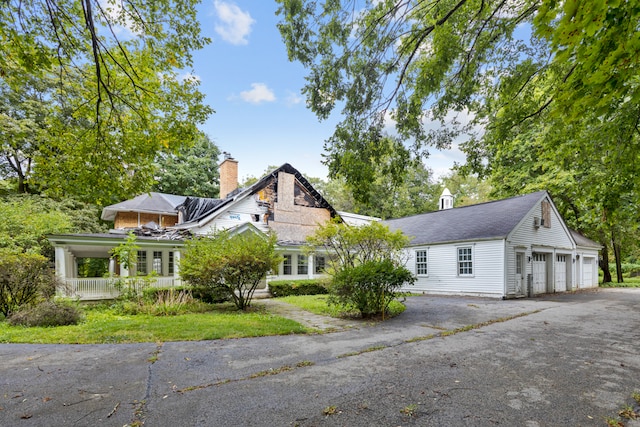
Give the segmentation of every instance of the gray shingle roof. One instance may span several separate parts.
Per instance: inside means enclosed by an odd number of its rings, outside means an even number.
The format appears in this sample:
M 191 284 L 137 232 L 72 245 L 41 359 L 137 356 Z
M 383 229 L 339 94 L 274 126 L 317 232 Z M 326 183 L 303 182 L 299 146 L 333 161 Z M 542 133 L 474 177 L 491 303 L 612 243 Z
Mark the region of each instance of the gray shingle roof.
M 602 248 L 602 245 L 588 238 L 577 231 L 570 228 L 570 232 L 573 238 L 577 245 L 577 246 L 588 247 L 598 248 L 598 249 Z
M 176 207 L 185 201 L 186 196 L 182 196 L 155 192 L 151 192 L 137 196 L 134 198 L 112 205 L 108 206 L 103 209 L 102 216 L 102 220 L 113 221 L 115 218 L 116 212 L 120 211 L 129 212 L 176 214 Z
M 410 245 L 416 245 L 501 238 L 505 238 L 534 206 L 540 202 L 547 194 L 545 190 L 533 193 L 497 201 L 439 211 L 402 218 L 384 221 L 391 230 L 402 230 L 406 236 L 414 237 Z

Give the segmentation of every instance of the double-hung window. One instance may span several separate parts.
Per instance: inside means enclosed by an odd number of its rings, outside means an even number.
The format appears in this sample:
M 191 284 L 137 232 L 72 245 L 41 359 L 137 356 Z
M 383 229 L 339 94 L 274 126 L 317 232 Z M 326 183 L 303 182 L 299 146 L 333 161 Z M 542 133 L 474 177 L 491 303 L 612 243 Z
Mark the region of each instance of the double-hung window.
M 283 268 L 283 275 L 291 275 L 292 273 L 292 257 L 289 253 L 284 255 Z
M 308 274 L 308 260 L 307 256 L 298 254 L 297 259 L 297 274 L 301 275 L 305 275 Z
M 160 251 L 155 251 L 153 252 L 153 256 L 152 267 L 153 271 L 159 275 L 163 275 L 162 268 L 163 270 L 162 263 L 162 252 Z
M 316 255 L 315 258 L 315 266 L 314 264 L 315 270 L 315 274 L 322 274 L 325 272 L 326 264 L 326 260 L 324 256 L 320 256 Z
M 148 274 L 147 263 L 147 252 L 145 251 L 138 251 L 137 254 L 136 275 L 144 275 Z
M 415 253 L 415 269 L 416 275 L 422 276 L 426 276 L 428 273 L 428 250 L 417 250 Z
M 458 276 L 469 276 L 473 275 L 473 254 L 472 247 L 457 247 L 458 261 Z

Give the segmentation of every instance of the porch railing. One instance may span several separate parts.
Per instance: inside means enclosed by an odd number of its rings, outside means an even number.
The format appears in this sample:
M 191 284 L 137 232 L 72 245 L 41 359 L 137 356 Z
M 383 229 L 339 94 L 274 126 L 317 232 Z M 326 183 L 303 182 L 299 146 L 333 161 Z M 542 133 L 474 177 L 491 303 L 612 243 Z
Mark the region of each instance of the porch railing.
M 139 289 L 143 287 L 148 283 L 151 287 L 172 287 L 181 285 L 181 279 L 172 277 L 158 277 L 148 278 L 133 277 L 129 278 L 69 278 L 65 279 L 65 287 L 60 290 L 60 294 L 66 296 L 80 299 L 81 300 L 90 300 L 113 299 L 117 297 L 120 293 L 118 289 L 118 281 L 124 281 L 127 286 L 133 286 Z

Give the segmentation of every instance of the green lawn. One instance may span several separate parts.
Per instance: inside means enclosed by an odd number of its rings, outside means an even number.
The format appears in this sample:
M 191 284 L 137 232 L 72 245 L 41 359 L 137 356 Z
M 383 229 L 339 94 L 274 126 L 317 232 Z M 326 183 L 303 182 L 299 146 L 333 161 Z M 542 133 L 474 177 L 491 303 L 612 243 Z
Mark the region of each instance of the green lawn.
M 145 314 L 127 315 L 116 314 L 112 309 L 87 309 L 85 321 L 77 325 L 56 327 L 33 327 L 11 326 L 4 322 L 0 322 L 0 343 L 28 343 L 73 344 L 153 342 L 207 340 L 275 335 L 298 334 L 305 334 L 308 330 L 295 321 L 261 311 L 242 312 L 225 309 L 201 313 L 192 313 L 175 316 L 154 316 Z
M 309 296 L 290 296 L 278 298 L 278 299 L 298 307 L 302 309 L 313 313 L 335 317 L 344 317 L 355 316 L 358 314 L 356 310 L 346 313 L 333 306 L 328 306 L 326 300 L 327 302 L 328 295 L 311 295 Z M 392 301 L 389 307 L 389 317 L 397 316 L 405 310 L 405 305 L 397 301 Z

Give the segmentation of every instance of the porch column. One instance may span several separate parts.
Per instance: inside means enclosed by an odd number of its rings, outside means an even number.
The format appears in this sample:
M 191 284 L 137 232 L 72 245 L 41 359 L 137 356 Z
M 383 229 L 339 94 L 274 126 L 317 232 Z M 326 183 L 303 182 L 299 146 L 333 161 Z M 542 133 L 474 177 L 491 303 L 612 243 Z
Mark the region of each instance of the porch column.
M 66 250 L 62 247 L 57 246 L 55 249 L 55 271 L 57 276 L 64 282 L 67 277 L 67 267 Z
M 311 253 L 309 256 L 308 254 L 308 277 L 309 279 L 313 279 L 315 275 L 314 272 L 315 272 L 314 257 Z
M 115 258 L 111 257 L 109 260 L 109 266 L 108 268 L 109 276 L 114 276 L 116 271 L 116 262 Z
M 180 261 L 181 255 L 180 251 L 176 250 L 173 251 L 174 263 L 174 267 L 173 271 L 174 283 L 177 284 L 182 285 L 180 277 Z

